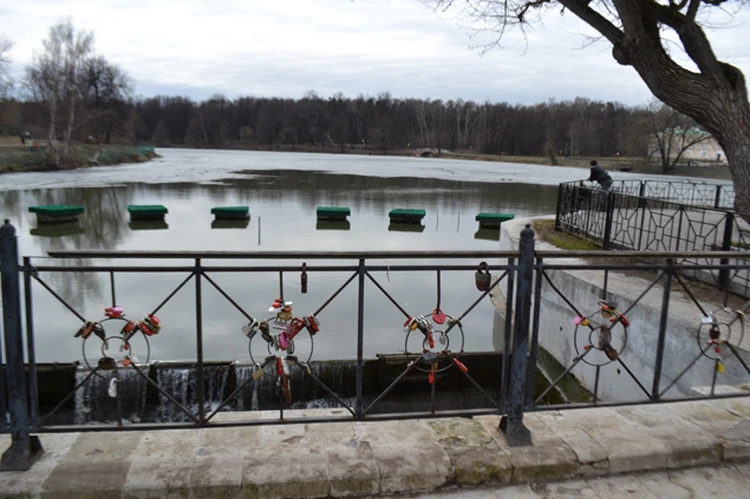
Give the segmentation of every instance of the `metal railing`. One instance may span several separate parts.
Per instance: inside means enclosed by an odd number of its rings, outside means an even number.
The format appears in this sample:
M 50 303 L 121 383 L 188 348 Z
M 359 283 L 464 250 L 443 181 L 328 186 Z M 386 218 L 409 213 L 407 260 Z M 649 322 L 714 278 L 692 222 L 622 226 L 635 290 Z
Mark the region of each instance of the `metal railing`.
M 716 385 L 731 385 L 736 378 L 750 379 L 744 344 L 744 321 L 738 314 L 725 321 L 718 312 L 731 306 L 729 293 L 719 306 L 700 297 L 689 279 L 681 276 L 688 260 L 705 261 L 697 267 L 706 271 L 748 271 L 747 253 L 734 258 L 734 252 L 658 253 L 623 252 L 619 255 L 639 263 L 606 263 L 609 252 L 536 252 L 534 234 L 529 225 L 522 231 L 518 251 L 408 252 L 138 252 L 77 251 L 49 253 L 57 259 L 109 259 L 190 260 L 191 265 L 75 265 L 73 260 L 62 265 L 36 265 L 30 256 L 19 263 L 15 231 L 7 221 L 0 231 L 5 352 L 4 378 L 0 380 L 1 413 L 13 440 L 0 469 L 28 469 L 41 448 L 41 440 L 32 432 L 204 427 L 213 426 L 433 417 L 451 415 L 502 414 L 500 427 L 511 445 L 531 445 L 530 433 L 523 423 L 524 411 L 561 407 L 544 401 L 574 375 L 589 391 L 582 404 L 594 406 L 682 399 L 689 396 L 723 396 L 715 392 Z M 41 415 L 39 406 L 32 288 L 49 293 L 86 326 L 86 318 L 59 295 L 44 276 L 48 273 L 98 272 L 110 275 L 112 305 L 116 305 L 116 276 L 123 274 L 184 274 L 184 278 L 148 315 L 152 317 L 192 282 L 194 289 L 195 337 L 195 408 L 188 407 L 146 372 L 148 365 L 128 355 L 92 362 L 85 376 L 57 406 Z M 48 424 L 49 418 L 86 383 L 108 371 L 114 378 L 127 371 L 176 407 L 187 418 L 184 422 L 90 424 L 78 427 Z M 212 409 L 207 407 L 205 374 L 210 367 L 204 358 L 206 312 L 203 302 L 204 288 L 212 288 L 246 320 L 248 340 L 268 347 L 269 354 Z M 316 320 L 349 287 L 356 288 L 356 336 L 355 395 L 348 399 L 329 387 L 310 367 L 312 359 L 296 357 L 289 344 L 300 334 L 316 338 Z M 277 273 L 282 313 L 284 302 L 284 275 L 306 273 L 341 273 L 342 283 L 308 316 L 264 319 L 247 312 L 219 283 L 218 274 Z M 387 299 L 406 334 L 405 363 L 398 376 L 371 395 L 364 394 L 364 343 L 367 333 L 365 312 L 366 288 Z M 464 354 L 462 321 L 492 292 L 504 305 L 502 361 L 495 367 L 500 387 L 482 386 Z M 214 418 L 224 406 L 263 377 L 275 377 L 279 418 L 221 422 Z M 437 308 L 431 315 L 415 315 L 382 285 L 383 276 L 398 273 L 436 273 Z M 288 377 L 292 371 L 308 377 L 347 412 L 342 416 L 289 417 Z M 429 387 L 430 410 L 404 413 L 373 410 L 415 372 Z M 441 316 L 441 276 L 448 271 L 474 275 L 478 294 L 465 300 L 456 316 Z M 448 411 L 434 409 L 435 392 L 443 389 L 448 371 L 458 377 L 484 400 L 480 408 Z M 560 366 L 542 393 L 535 393 L 542 349 L 550 350 Z M 695 317 L 675 317 L 670 310 L 676 285 L 690 298 Z M 620 270 L 642 273 L 642 289 L 620 290 Z M 670 337 L 686 329 L 683 322 L 696 325 L 695 335 L 675 349 Z M 125 336 L 100 338 L 93 324 L 85 341 L 129 342 Z M 707 385 L 707 394 L 695 395 L 690 389 Z M 419 345 L 410 352 L 408 337 L 412 333 Z M 153 324 L 137 324 L 143 337 Z M 602 281 L 592 282 L 587 276 L 598 271 Z M 206 260 L 224 260 L 224 265 L 205 265 Z M 658 325 L 648 323 L 653 316 L 659 317 Z M 442 263 L 411 263 L 425 259 Z M 23 300 L 26 321 L 20 320 Z M 703 373 L 707 361 L 712 372 Z
M 734 186 L 730 184 L 720 184 L 704 182 L 688 181 L 635 180 L 634 180 L 618 180 L 613 183 L 612 190 L 622 194 L 663 201 L 690 206 L 695 206 L 730 209 L 734 208 Z M 568 185 L 576 183 L 569 181 Z
M 712 188 L 717 206 L 730 202 L 722 193 L 729 190 L 728 186 L 676 182 L 672 183 L 660 182 L 655 186 L 650 182 L 635 182 L 628 188 L 628 181 L 621 181 L 613 189 L 606 191 L 582 186 L 575 182 L 559 184 L 556 220 L 556 229 L 578 234 L 597 243 L 604 249 L 631 250 L 649 252 L 703 252 L 707 251 L 746 252 L 750 245 L 750 225 L 740 216 L 730 209 L 715 208 L 709 202 Z M 727 268 L 708 271 L 692 268 L 689 273 L 711 284 L 744 295 L 750 294 L 750 274 L 745 271 L 731 271 Z M 701 262 L 686 257 L 680 262 L 694 267 Z M 734 254 L 722 263 L 734 261 Z

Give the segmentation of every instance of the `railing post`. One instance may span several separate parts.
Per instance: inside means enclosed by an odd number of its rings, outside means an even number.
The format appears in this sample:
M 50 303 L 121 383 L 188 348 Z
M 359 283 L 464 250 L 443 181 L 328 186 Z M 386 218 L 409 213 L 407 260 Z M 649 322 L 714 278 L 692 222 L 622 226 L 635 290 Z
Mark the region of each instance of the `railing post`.
M 558 186 L 557 203 L 556 210 L 555 229 L 560 231 L 561 227 L 561 213 L 563 212 L 562 208 L 563 198 L 563 192 L 564 188 L 562 182 Z M 565 210 L 566 214 L 570 209 L 574 209 L 574 205 L 573 207 L 569 207 Z M 577 196 L 577 192 L 574 188 L 573 194 Z M 570 199 L 569 195 L 567 199 Z
M 725 224 L 722 245 L 722 251 L 732 251 L 732 241 L 733 229 L 735 218 L 735 214 L 732 212 L 727 212 L 725 220 Z M 721 268 L 719 271 L 719 286 L 723 289 L 729 289 L 731 282 L 730 269 L 726 268 Z M 719 260 L 721 265 L 729 265 L 729 258 L 723 258 Z
M 30 423 L 24 364 L 23 345 L 21 321 L 20 289 L 17 240 L 15 229 L 6 218 L 4 225 L 0 229 L 0 265 L 3 311 L 3 326 L 6 364 L 5 369 L 10 421 L 11 445 L 3 454 L 0 460 L 0 471 L 27 471 L 42 451 L 41 443 L 38 437 L 30 435 Z
M 662 303 L 657 344 L 656 357 L 654 367 L 654 377 L 653 381 L 651 399 L 657 401 L 660 397 L 660 383 L 662 375 L 663 359 L 665 347 L 665 343 L 669 313 L 669 308 L 673 268 L 673 260 L 668 259 L 664 275 Z
M 364 258 L 360 258 L 358 268 L 358 300 L 357 323 L 357 357 L 356 380 L 356 406 L 355 410 L 358 419 L 362 419 L 363 415 L 363 375 L 364 361 L 363 357 L 364 327 L 364 303 L 365 269 L 365 262 Z
M 643 181 L 640 182 L 639 193 L 639 208 L 644 208 L 646 204 L 645 191 L 646 185 L 647 184 Z
M 499 427 L 505 433 L 509 446 L 526 446 L 532 444 L 531 434 L 529 430 L 523 423 L 523 416 L 526 393 L 529 332 L 534 266 L 534 232 L 529 224 L 522 230 L 519 246 L 520 250 L 514 319 L 513 349 L 509 379 L 503 381 L 509 383 L 509 399 L 505 405 L 506 413 L 501 419 Z
M 714 208 L 719 208 L 720 206 L 721 190 L 721 186 L 720 184 L 716 186 L 716 190 L 714 204 Z
M 605 193 L 606 197 L 606 206 L 605 225 L 603 241 L 603 249 L 609 249 L 610 245 L 611 236 L 612 230 L 613 216 L 614 204 L 614 195 L 615 195 L 613 191 L 609 191 Z

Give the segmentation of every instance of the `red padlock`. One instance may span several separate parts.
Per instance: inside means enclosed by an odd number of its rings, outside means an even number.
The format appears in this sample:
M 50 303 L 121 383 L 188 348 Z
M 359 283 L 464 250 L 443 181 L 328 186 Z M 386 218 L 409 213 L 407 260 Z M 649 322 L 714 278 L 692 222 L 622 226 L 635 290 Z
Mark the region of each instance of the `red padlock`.
M 432 369 L 429 374 L 428 378 L 429 384 L 434 384 L 435 380 L 435 376 L 434 369 Z
M 465 373 L 469 372 L 468 371 L 468 368 L 458 359 L 454 357 L 452 360 L 455 365 L 462 371 Z
M 304 321 L 299 318 L 294 318 L 288 326 L 284 333 L 287 340 L 292 340 L 301 330 L 305 325 Z
M 284 374 L 283 370 L 283 366 L 282 361 L 280 357 L 276 357 L 276 371 L 277 375 L 281 376 Z
M 431 331 L 428 335 L 428 339 L 430 348 L 433 349 L 435 348 L 435 344 L 434 339 L 432 332 Z
M 309 334 L 312 336 L 319 332 L 319 327 L 320 323 L 316 317 L 311 315 L 304 318 L 304 324 Z

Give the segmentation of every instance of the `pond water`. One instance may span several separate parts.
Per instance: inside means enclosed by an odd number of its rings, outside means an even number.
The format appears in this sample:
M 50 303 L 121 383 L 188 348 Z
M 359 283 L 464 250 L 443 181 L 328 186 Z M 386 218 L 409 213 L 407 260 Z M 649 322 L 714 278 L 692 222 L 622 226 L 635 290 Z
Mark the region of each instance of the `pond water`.
M 193 261 L 175 260 L 57 260 L 46 257 L 47 251 L 80 249 L 145 250 L 337 251 L 344 250 L 498 250 L 498 234 L 479 231 L 474 216 L 481 212 L 511 213 L 518 217 L 555 214 L 557 183 L 587 177 L 586 169 L 432 159 L 261 152 L 170 150 L 157 151 L 163 156 L 147 163 L 56 172 L 7 174 L 0 176 L 0 204 L 3 218 L 9 218 L 18 231 L 20 256 L 32 256 L 34 265 L 191 265 Z M 82 322 L 39 284 L 33 285 L 33 299 L 37 360 L 41 362 L 70 362 L 84 358 L 80 339 L 73 337 Z M 249 361 L 248 342 L 240 330 L 248 321 L 211 285 L 202 279 L 204 359 Z M 189 282 L 158 313 L 163 325 L 161 333 L 151 338 L 149 360 L 195 360 L 195 282 Z M 315 338 L 313 360 L 356 358 L 357 285 L 354 281 L 320 314 L 321 331 Z M 42 272 L 38 276 L 87 320 L 103 320 L 103 308 L 112 304 L 109 273 Z M 115 273 L 116 303 L 124 308 L 128 318 L 139 319 L 163 301 L 189 274 L 185 272 L 161 273 Z M 403 316 L 372 283 L 366 282 L 365 356 L 404 351 Z M 249 314 L 267 319 L 270 304 L 280 293 L 278 272 L 255 273 L 217 272 L 209 276 Z M 373 277 L 411 314 L 427 314 L 436 306 L 436 272 L 373 272 Z M 284 298 L 294 302 L 294 315 L 310 315 L 351 276 L 351 272 L 333 273 L 308 272 L 308 294 L 300 293 L 300 272 L 284 273 Z M 441 305 L 447 313 L 458 317 L 477 299 L 473 272 L 442 272 Z M 40 230 L 29 206 L 69 203 L 85 207 L 78 229 L 64 233 Z M 463 322 L 466 351 L 494 350 L 491 330 L 494 310 L 488 299 L 481 302 Z M 128 204 L 160 204 L 167 207 L 166 226 L 148 229 L 129 223 Z M 252 218 L 244 228 L 213 228 L 211 207 L 247 205 Z M 388 212 L 397 207 L 426 209 L 426 216 L 418 230 L 403 231 L 389 225 Z M 345 206 L 351 209 L 348 228 L 320 226 L 316 221 L 316 206 Z M 299 357 L 306 358 L 314 346 L 300 334 L 297 347 Z M 245 265 L 259 262 L 204 260 L 205 265 Z M 123 322 L 104 322 L 107 335 L 117 336 Z M 140 340 L 133 344 L 134 353 L 143 361 L 148 347 Z M 86 358 L 101 357 L 94 342 L 85 342 Z M 615 172 L 614 178 L 632 178 L 631 174 Z M 284 265 L 299 266 L 304 262 L 289 260 Z M 262 357 L 267 353 L 261 348 L 252 354 Z

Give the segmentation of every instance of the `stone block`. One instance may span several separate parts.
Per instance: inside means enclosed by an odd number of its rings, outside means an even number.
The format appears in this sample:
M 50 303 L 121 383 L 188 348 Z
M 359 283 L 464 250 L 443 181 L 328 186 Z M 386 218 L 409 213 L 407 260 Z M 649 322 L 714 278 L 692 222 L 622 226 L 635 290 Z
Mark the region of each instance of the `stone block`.
M 498 428 L 500 416 L 481 416 L 474 419 L 479 420 L 496 442 L 509 456 L 513 471 L 512 478 L 513 482 L 529 482 L 539 480 L 553 480 L 573 476 L 577 471 L 578 466 L 575 454 L 571 448 L 540 420 L 537 414 L 532 413 L 524 415 L 524 423 L 531 432 L 533 446 L 523 447 L 509 447 L 505 436 Z
M 435 434 L 425 421 L 409 420 L 411 421 L 390 421 L 374 423 L 366 423 L 366 430 L 370 438 L 370 443 L 380 474 L 381 493 L 408 493 L 423 490 L 432 490 L 445 484 L 452 475 L 450 459 L 439 443 Z
M 488 433 L 484 426 L 478 420 L 459 418 L 448 418 L 427 421 L 435 434 L 438 442 L 450 459 L 453 469 L 454 482 L 459 485 L 478 485 L 486 483 L 507 483 L 511 481 L 512 473 L 512 468 L 508 454 L 495 441 Z
M 314 498 L 328 495 L 330 488 L 326 456 L 311 446 L 305 435 L 305 426 L 297 423 L 288 425 L 266 426 L 258 428 L 257 434 L 260 443 L 246 454 L 243 464 L 242 481 L 244 494 L 249 497 L 266 498 L 291 497 L 302 498 Z
M 380 489 L 380 480 L 377 464 L 370 443 L 370 438 L 366 430 L 365 424 L 359 422 L 331 423 L 311 424 L 307 426 L 307 439 L 312 450 L 325 456 L 328 470 L 328 477 L 330 484 L 330 495 L 336 497 L 372 495 L 378 493 Z
M 58 464 L 69 451 L 80 434 L 76 433 L 52 433 L 40 435 L 40 438 L 44 451 L 41 455 L 33 464 L 29 471 L 0 472 L 0 497 L 4 494 L 34 497 L 41 493 L 44 483 Z M 4 452 L 11 444 L 10 435 L 0 435 L 0 453 Z
M 582 428 L 579 424 L 576 416 L 578 412 L 571 412 L 563 413 L 555 411 L 537 413 L 537 417 L 572 449 L 576 456 L 578 464 L 578 474 L 585 475 L 599 475 L 607 473 L 609 469 L 608 453 L 606 449 Z
M 667 466 L 669 459 L 669 451 L 662 443 L 654 440 L 653 436 L 641 426 L 630 421 L 618 414 L 615 409 L 605 408 L 594 408 L 574 411 L 560 411 L 564 414 L 568 414 L 577 421 L 581 428 L 604 448 L 607 452 L 609 463 L 609 472 L 618 473 L 662 468 Z
M 716 463 L 721 460 L 721 441 L 688 419 L 677 415 L 663 404 L 626 407 L 616 409 L 617 413 L 633 424 L 640 426 L 643 430 L 665 446 L 669 452 L 668 467 L 674 467 L 695 466 Z

